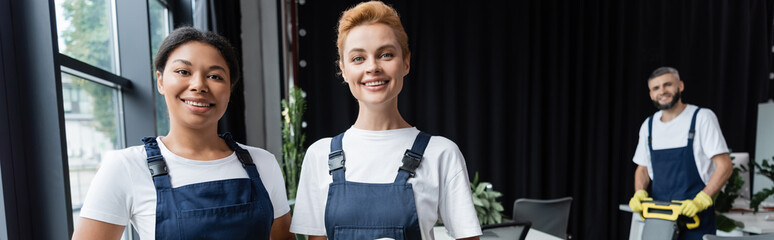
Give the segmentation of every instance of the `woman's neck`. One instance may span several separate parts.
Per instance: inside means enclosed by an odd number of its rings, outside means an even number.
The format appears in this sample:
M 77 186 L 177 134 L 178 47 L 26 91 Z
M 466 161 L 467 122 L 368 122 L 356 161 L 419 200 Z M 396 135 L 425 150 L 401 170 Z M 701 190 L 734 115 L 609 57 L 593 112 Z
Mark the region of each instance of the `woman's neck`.
M 166 147 L 172 152 L 179 156 L 189 159 L 200 160 L 211 160 L 220 159 L 228 156 L 233 152 L 224 141 L 217 135 L 217 126 L 204 129 L 192 129 L 181 126 L 171 126 L 169 134 L 161 139 Z
M 365 104 L 359 101 L 359 112 L 358 117 L 353 127 L 360 129 L 376 131 L 383 130 L 387 130 L 412 127 L 411 125 L 404 120 L 400 114 L 397 107 L 397 101 L 393 101 L 392 103 L 379 106 Z

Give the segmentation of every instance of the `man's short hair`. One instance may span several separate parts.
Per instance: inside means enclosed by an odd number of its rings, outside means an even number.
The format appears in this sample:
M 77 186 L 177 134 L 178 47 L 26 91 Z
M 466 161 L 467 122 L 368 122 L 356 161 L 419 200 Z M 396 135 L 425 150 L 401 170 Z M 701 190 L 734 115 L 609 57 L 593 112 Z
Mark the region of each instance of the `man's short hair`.
M 679 71 L 674 68 L 666 66 L 662 67 L 660 67 L 654 70 L 648 79 L 648 82 L 653 79 L 657 77 L 661 76 L 665 74 L 673 74 L 679 81 L 680 79 L 680 77 L 678 72 Z

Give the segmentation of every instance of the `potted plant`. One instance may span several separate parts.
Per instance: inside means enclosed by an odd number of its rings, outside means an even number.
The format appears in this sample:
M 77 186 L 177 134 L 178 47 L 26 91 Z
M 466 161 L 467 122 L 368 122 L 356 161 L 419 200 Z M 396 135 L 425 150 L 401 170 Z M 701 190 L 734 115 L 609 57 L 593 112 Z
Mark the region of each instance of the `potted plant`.
M 726 232 L 730 232 L 739 227 L 744 227 L 743 223 L 731 219 L 721 214 L 728 212 L 732 207 L 733 202 L 739 197 L 739 191 L 744 184 L 744 181 L 740 175 L 740 172 L 746 172 L 747 168 L 743 165 L 739 167 L 734 167 L 732 174 L 729 178 L 724 188 L 720 191 L 715 199 L 715 209 L 718 213 L 716 216 L 717 229 Z
M 496 200 L 496 198 L 501 197 L 501 193 L 493 190 L 491 184 L 487 182 L 478 182 L 478 172 L 476 172 L 473 182 L 470 184 L 471 188 L 473 201 L 477 216 L 481 225 L 486 225 L 502 223 L 502 212 L 504 209 L 501 203 Z
M 770 196 L 774 194 L 774 187 L 770 187 L 762 190 L 754 194 L 751 198 L 750 207 L 756 212 L 758 211 L 761 203 Z M 763 159 L 761 164 L 756 163 L 758 162 L 753 161 L 753 163 L 758 170 L 758 173 L 768 178 L 774 182 L 774 162 L 770 165 L 766 159 Z M 774 157 L 772 157 L 773 162 L 774 161 Z
M 282 159 L 280 166 L 282 169 L 286 185 L 289 202 L 293 205 L 296 195 L 300 175 L 300 170 L 306 150 L 304 144 L 306 136 L 301 130 L 307 126 L 303 120 L 303 116 L 306 106 L 305 94 L 299 87 L 292 86 L 289 91 L 289 98 L 281 100 L 283 122 L 281 131 L 282 137 Z

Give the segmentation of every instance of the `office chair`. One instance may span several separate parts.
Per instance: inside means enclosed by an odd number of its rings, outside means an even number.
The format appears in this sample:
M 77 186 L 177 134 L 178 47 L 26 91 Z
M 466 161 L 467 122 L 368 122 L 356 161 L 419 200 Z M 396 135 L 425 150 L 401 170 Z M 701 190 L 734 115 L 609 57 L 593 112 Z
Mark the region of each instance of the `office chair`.
M 531 223 L 526 221 L 516 222 L 511 222 L 498 224 L 486 225 L 482 226 L 482 230 L 483 234 L 479 239 L 485 240 L 505 239 L 514 240 L 512 239 L 524 240 L 531 226 Z
M 707 234 L 703 236 L 703 240 L 765 240 L 763 239 L 768 240 L 774 239 L 774 235 L 771 234 L 763 235 L 739 236 L 729 237 L 722 237 L 714 235 L 708 234 Z
M 518 199 L 514 202 L 513 217 L 514 221 L 527 221 L 532 223 L 531 228 L 556 236 L 563 239 L 568 239 L 567 230 L 572 197 L 546 200 L 526 199 Z

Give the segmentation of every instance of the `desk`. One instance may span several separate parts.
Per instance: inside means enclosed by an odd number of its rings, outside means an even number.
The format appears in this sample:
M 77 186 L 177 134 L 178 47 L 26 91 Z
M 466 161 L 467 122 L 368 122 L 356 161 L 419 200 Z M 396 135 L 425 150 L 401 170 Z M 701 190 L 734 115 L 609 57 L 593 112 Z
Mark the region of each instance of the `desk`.
M 755 214 L 748 212 L 734 212 L 724 213 L 722 214 L 734 220 L 744 223 L 745 227 L 739 230 L 746 233 L 762 234 L 769 233 L 774 233 L 774 221 L 766 221 L 765 219 L 766 215 L 774 215 L 774 212 L 761 211 Z M 632 215 L 630 235 L 629 239 L 632 240 L 641 238 L 641 233 L 644 222 L 637 213 Z M 619 204 L 619 210 L 627 212 L 632 212 L 628 205 L 629 204 Z M 734 204 L 734 206 L 745 206 L 743 201 L 738 200 Z M 748 200 L 748 207 L 749 205 L 749 200 Z M 722 231 L 718 231 L 720 234 Z
M 527 232 L 526 240 L 561 240 L 561 238 L 545 233 L 535 229 L 529 229 L 528 234 Z M 495 229 L 488 229 L 483 231 L 485 235 L 480 238 L 483 239 L 515 239 L 519 236 L 506 236 L 500 233 L 491 230 Z M 434 234 L 436 240 L 454 240 L 448 233 L 444 226 L 440 226 L 433 228 Z
M 740 230 L 745 232 L 759 234 L 770 233 L 774 233 L 774 221 L 766 221 L 765 219 L 766 215 L 773 215 L 774 217 L 774 212 L 760 212 L 756 213 L 746 212 L 731 212 L 722 214 L 736 221 L 744 222 L 745 227 Z

